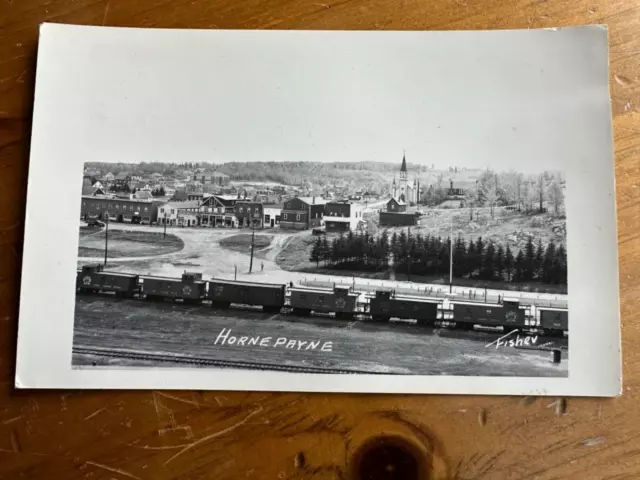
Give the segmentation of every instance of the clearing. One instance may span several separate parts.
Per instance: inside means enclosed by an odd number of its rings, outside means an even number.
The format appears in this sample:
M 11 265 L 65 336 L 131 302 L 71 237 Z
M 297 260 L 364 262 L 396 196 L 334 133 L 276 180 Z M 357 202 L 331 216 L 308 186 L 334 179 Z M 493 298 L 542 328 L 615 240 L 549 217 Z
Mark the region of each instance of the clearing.
M 181 251 L 184 247 L 184 242 L 176 235 L 167 232 L 166 239 L 163 233 L 159 232 L 138 231 L 132 230 L 114 230 L 109 230 L 108 243 L 108 258 L 126 257 L 155 256 Z M 104 230 L 90 234 L 80 234 L 78 257 L 100 257 L 104 255 L 105 239 L 105 233 Z

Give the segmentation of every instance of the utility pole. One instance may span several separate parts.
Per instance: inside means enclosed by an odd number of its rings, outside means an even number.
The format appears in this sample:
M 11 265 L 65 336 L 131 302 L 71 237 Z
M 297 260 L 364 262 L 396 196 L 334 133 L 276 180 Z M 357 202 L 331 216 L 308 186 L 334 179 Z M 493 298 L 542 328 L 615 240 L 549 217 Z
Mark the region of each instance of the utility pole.
M 106 268 L 107 264 L 108 241 L 108 232 L 109 218 L 109 214 L 107 214 L 106 219 L 106 224 L 105 222 L 106 227 L 105 234 L 105 244 L 104 263 L 104 268 Z
M 252 232 L 251 245 L 250 262 L 249 273 L 253 272 L 252 271 L 252 268 L 254 252 L 254 245 L 255 231 L 255 227 L 253 221 L 252 224 Z
M 234 281 L 238 280 L 237 279 L 237 264 L 234 264 Z
M 449 281 L 450 285 L 450 295 L 452 292 L 452 283 L 453 261 L 453 239 L 452 235 L 453 231 L 453 214 L 451 218 L 450 229 L 450 277 Z
M 166 235 L 167 221 L 167 214 L 165 211 L 164 218 L 164 230 L 163 239 L 166 239 Z
M 409 258 L 408 259 L 408 281 L 411 282 L 411 265 L 412 261 L 413 245 L 411 242 L 410 231 L 410 227 L 408 227 L 408 231 L 407 240 L 409 242 L 410 246 L 408 253 Z

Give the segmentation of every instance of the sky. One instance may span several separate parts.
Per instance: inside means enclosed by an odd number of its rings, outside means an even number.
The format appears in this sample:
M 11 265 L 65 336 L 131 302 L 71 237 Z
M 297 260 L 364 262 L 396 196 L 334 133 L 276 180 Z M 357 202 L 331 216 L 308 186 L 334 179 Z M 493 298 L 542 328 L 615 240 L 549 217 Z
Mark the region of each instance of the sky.
M 529 172 L 561 169 L 568 163 L 578 163 L 591 157 L 595 144 L 612 133 L 601 119 L 610 116 L 608 85 L 606 33 L 601 28 L 478 32 L 379 32 L 187 31 L 68 27 L 45 31 L 57 37 L 47 47 L 55 50 L 56 62 L 39 63 L 36 99 L 45 98 L 38 106 L 58 113 L 50 128 L 74 138 L 67 145 L 69 155 L 88 161 L 137 163 L 147 162 L 311 161 L 400 162 L 404 151 L 410 164 L 483 168 Z

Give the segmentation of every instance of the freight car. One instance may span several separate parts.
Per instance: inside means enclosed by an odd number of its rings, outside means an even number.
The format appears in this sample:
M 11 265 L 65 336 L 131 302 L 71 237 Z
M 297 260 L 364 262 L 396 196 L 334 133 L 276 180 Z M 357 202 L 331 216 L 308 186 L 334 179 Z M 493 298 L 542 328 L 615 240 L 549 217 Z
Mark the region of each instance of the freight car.
M 333 288 L 327 288 L 305 287 L 289 287 L 290 295 L 290 304 L 295 314 L 303 316 L 309 315 L 312 311 L 316 313 L 335 313 L 337 318 L 352 318 L 356 310 L 357 299 L 359 295 L 353 292 L 350 288 L 337 286 Z
M 231 303 L 245 305 L 261 305 L 264 311 L 269 311 L 276 312 L 281 310 L 284 305 L 286 288 L 284 284 L 274 284 L 250 282 L 213 279 L 208 282 L 208 289 L 207 298 L 211 300 L 213 307 L 224 308 L 229 307 Z
M 556 336 L 563 336 L 565 331 L 568 331 L 568 309 L 548 307 L 538 307 L 537 309 L 540 313 L 540 325 L 543 335 Z
M 199 303 L 205 298 L 206 292 L 206 281 L 202 281 L 202 273 L 184 272 L 181 279 L 161 277 L 143 277 L 142 286 L 142 290 L 147 300 L 158 301 L 163 301 L 164 299 L 181 300 L 185 303 Z
M 474 325 L 489 326 L 494 327 L 501 326 L 507 331 L 525 327 L 525 310 L 521 308 L 517 300 L 509 300 L 505 299 L 499 304 L 491 304 L 475 302 L 459 301 L 453 301 L 453 315 L 456 327 L 468 330 L 472 330 Z
M 370 299 L 369 311 L 372 317 L 373 321 L 387 321 L 391 318 L 408 319 L 413 319 L 417 320 L 418 324 L 429 325 L 433 325 L 437 319 L 438 311 L 438 306 L 441 302 L 433 299 L 396 295 L 389 291 L 378 290 L 373 298 Z
M 132 297 L 139 292 L 138 275 L 132 274 L 103 271 L 103 265 L 99 264 L 93 264 L 91 265 L 85 265 L 77 272 L 76 285 L 76 291 L 84 293 L 115 292 L 116 296 Z

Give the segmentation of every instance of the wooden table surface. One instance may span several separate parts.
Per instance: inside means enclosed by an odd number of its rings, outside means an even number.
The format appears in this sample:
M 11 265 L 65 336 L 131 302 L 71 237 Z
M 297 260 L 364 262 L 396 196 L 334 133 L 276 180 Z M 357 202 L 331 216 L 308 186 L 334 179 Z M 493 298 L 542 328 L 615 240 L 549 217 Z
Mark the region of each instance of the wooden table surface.
M 424 478 L 491 479 L 567 478 L 588 479 L 638 478 L 640 467 L 640 332 L 636 307 L 640 292 L 640 212 L 640 95 L 640 9 L 636 2 L 617 0 L 536 1 L 504 0 L 244 0 L 0 0 L 0 478 L 180 479 L 335 479 L 358 478 L 354 472 L 363 465 L 382 478 L 411 478 L 407 471 L 415 460 Z M 28 151 L 39 23 L 46 21 L 95 25 L 190 28 L 326 29 L 475 29 L 528 28 L 604 23 L 610 27 L 611 85 L 615 135 L 624 369 L 624 395 L 616 399 L 569 399 L 549 398 L 235 393 L 231 392 L 148 392 L 16 391 L 13 387 L 24 208 L 28 169 Z M 57 328 L 44 322 L 41 328 Z

